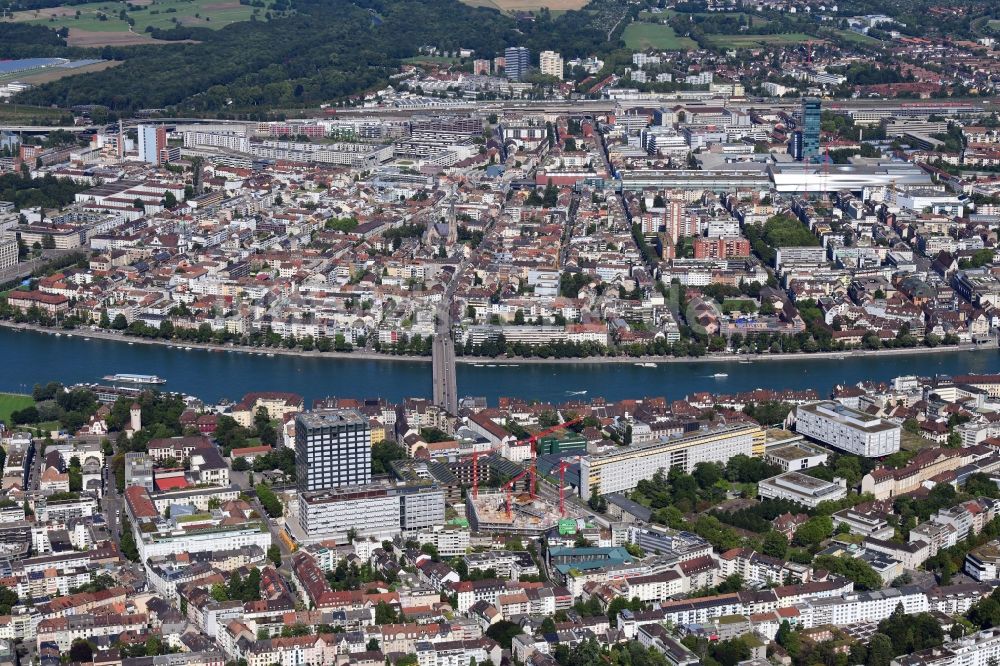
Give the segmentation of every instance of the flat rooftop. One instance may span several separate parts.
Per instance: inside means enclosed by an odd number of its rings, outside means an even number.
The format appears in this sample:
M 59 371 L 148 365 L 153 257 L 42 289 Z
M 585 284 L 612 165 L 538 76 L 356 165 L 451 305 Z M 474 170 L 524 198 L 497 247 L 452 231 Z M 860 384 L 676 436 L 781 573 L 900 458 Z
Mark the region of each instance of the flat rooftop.
M 880 432 L 901 428 L 898 425 L 850 408 L 833 401 L 824 401 L 800 406 L 796 409 L 808 411 L 823 417 L 834 420 L 851 427 L 869 432 Z
M 796 443 L 796 444 L 778 446 L 774 448 L 766 450 L 765 456 L 771 457 L 788 462 L 793 462 L 805 458 L 823 454 L 828 452 L 825 450 Z
M 846 493 L 846 488 L 838 483 L 830 482 L 797 472 L 791 471 L 761 481 L 760 485 L 769 487 L 818 500 L 841 493 Z
M 773 483 L 777 482 L 783 485 L 802 488 L 812 491 L 820 490 L 831 485 L 836 485 L 830 482 L 795 471 L 785 473 L 767 480 Z
M 308 428 L 331 428 L 355 425 L 368 425 L 368 419 L 363 416 L 356 409 L 338 409 L 336 410 L 320 410 L 302 413 L 297 416 L 297 422 L 301 423 Z

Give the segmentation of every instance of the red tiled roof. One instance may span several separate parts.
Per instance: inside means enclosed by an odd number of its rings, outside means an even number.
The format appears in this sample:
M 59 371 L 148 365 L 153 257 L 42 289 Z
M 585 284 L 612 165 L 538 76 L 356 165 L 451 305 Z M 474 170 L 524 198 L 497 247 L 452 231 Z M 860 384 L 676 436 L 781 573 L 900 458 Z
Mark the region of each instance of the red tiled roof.
M 153 481 L 158 490 L 162 491 L 185 488 L 189 485 L 186 479 L 182 476 L 171 476 L 173 477 L 157 478 Z
M 125 494 L 126 500 L 134 517 L 139 518 L 156 518 L 159 514 L 147 490 L 141 486 L 132 486 L 126 489 Z

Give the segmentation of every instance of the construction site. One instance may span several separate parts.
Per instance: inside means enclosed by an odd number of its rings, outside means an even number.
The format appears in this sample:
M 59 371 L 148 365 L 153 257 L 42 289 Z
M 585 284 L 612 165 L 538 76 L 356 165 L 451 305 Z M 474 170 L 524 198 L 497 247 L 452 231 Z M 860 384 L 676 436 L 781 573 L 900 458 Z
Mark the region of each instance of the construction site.
M 478 497 L 467 497 L 465 504 L 471 529 L 478 531 L 492 531 L 512 533 L 533 537 L 537 537 L 557 527 L 563 516 L 557 503 L 538 496 L 532 498 L 530 492 L 508 494 L 502 491 L 480 492 Z M 575 518 L 576 514 L 570 508 L 566 517 Z
M 472 529 L 478 531 L 496 531 L 521 534 L 527 536 L 539 536 L 557 527 L 561 519 L 576 517 L 576 512 L 567 508 L 565 475 L 569 465 L 565 460 L 559 464 L 560 485 L 557 499 L 550 501 L 538 495 L 537 449 L 540 439 L 578 423 L 581 419 L 577 418 L 536 433 L 518 443 L 531 445 L 531 457 L 526 467 L 503 485 L 501 490 L 480 493 L 479 484 L 478 461 L 479 453 L 472 454 L 472 490 L 465 503 L 468 520 Z M 524 491 L 517 492 L 519 482 Z

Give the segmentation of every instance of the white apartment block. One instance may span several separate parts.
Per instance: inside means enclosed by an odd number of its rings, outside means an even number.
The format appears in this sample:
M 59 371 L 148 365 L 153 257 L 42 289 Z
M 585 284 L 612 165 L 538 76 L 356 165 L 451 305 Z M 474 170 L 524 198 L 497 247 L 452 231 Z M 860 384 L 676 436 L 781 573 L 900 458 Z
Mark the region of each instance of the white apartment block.
M 444 491 L 434 486 L 409 487 L 386 484 L 372 484 L 299 494 L 299 524 L 309 542 L 331 539 L 344 540 L 352 529 L 360 537 L 372 537 L 378 540 L 390 539 L 401 533 L 416 534 L 445 522 L 444 510 L 445 506 Z
M 472 544 L 469 529 L 436 526 L 434 529 L 420 532 L 416 538 L 422 543 L 432 543 L 442 557 L 452 557 L 465 554 Z
M 837 479 L 833 482 L 828 482 L 799 472 L 791 471 L 759 482 L 758 487 L 759 497 L 766 499 L 784 499 L 796 502 L 810 508 L 814 508 L 823 501 L 844 499 L 847 495 L 846 483 L 841 479 Z
M 249 139 L 246 135 L 238 133 L 230 133 L 195 131 L 188 131 L 183 134 L 184 147 L 190 148 L 199 147 L 211 147 L 224 148 L 236 152 L 249 153 L 250 148 Z
M 897 452 L 900 448 L 901 426 L 879 418 L 875 418 L 832 401 L 823 401 L 799 406 L 796 409 L 796 432 L 846 452 L 867 457 L 880 457 Z
M 500 662 L 500 649 L 498 644 L 487 638 L 467 640 L 437 642 L 423 641 L 417 643 L 415 650 L 419 666 L 467 666 L 473 661 L 477 664 L 491 664 L 499 666 Z
M 898 657 L 891 662 L 891 666 L 986 666 L 1000 660 L 1000 630 L 993 628 L 946 643 L 940 647 Z
M 927 612 L 929 608 L 927 595 L 916 588 L 906 587 L 899 589 L 890 588 L 883 590 L 848 594 L 838 597 L 811 600 L 799 606 L 799 611 L 806 617 L 805 626 L 814 627 L 829 624 L 840 626 L 863 622 L 876 623 L 889 617 L 899 604 L 903 605 L 904 613 L 909 614 Z
M 580 497 L 589 497 L 592 487 L 597 486 L 601 495 L 633 490 L 641 479 L 650 479 L 657 471 L 679 467 L 690 474 L 698 462 L 718 462 L 723 464 L 736 455 L 753 455 L 755 445 L 763 444 L 764 431 L 757 424 L 737 424 L 644 444 L 626 447 L 604 454 L 582 456 L 580 463 L 581 480 Z
M 134 523 L 133 527 L 141 560 L 145 561 L 151 557 L 197 552 L 228 550 L 248 546 L 257 546 L 266 551 L 271 544 L 271 534 L 267 529 L 251 524 L 235 528 L 216 528 L 200 530 L 165 532 L 149 534 L 138 531 L 138 523 Z
M 564 64 L 562 56 L 558 53 L 553 51 L 541 51 L 539 60 L 540 64 L 539 68 L 541 73 L 545 75 L 554 77 L 563 80 Z
M 18 263 L 18 244 L 16 238 L 0 238 L 0 271 L 13 267 Z
M 1000 544 L 995 540 L 971 550 L 966 556 L 964 564 L 964 572 L 978 581 L 989 581 L 997 579 L 1000 566 Z

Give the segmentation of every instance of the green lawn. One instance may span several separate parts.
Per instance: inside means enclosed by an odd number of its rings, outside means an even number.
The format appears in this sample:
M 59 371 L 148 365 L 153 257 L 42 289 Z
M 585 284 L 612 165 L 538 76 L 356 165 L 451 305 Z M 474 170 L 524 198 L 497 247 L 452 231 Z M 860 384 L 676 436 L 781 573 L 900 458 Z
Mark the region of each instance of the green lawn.
M 884 44 L 881 40 L 850 30 L 836 30 L 837 34 L 845 40 L 863 45 L 870 45 L 875 46 Z
M 239 4 L 237 0 L 153 0 L 152 4 L 132 7 L 126 15 L 135 21 L 134 32 L 144 33 L 147 27 L 165 29 L 174 27 L 178 21 L 182 26 L 193 26 L 219 29 L 232 23 L 250 20 L 255 8 Z M 124 5 L 114 2 L 93 2 L 79 5 L 69 5 L 40 10 L 27 10 L 15 12 L 13 20 L 56 28 L 63 27 L 95 32 L 126 32 L 129 28 L 128 23 L 119 16 Z M 262 20 L 267 9 L 258 9 L 258 18 Z
M 0 104 L 0 122 L 15 124 L 45 119 L 54 120 L 61 118 L 64 112 L 57 109 L 19 104 Z
M 403 63 L 416 64 L 449 65 L 458 63 L 462 60 L 459 58 L 436 56 L 421 55 L 403 59 Z
M 32 426 L 34 428 L 40 429 L 46 436 L 51 432 L 60 430 L 62 426 L 59 421 L 49 421 L 45 422 L 41 422 Z
M 631 23 L 626 28 L 623 35 L 627 48 L 634 50 L 659 49 L 666 50 L 687 50 L 697 48 L 697 44 L 689 38 L 677 36 L 674 30 L 670 25 L 648 23 Z
M 761 35 L 712 35 L 708 38 L 712 47 L 721 49 L 736 48 L 746 48 L 802 43 L 811 40 L 817 41 L 815 37 L 802 33 L 789 33 L 787 34 Z
M 13 411 L 16 411 L 32 405 L 36 402 L 30 395 L 0 393 L 0 420 L 9 425 L 12 425 L 10 421 L 10 416 Z

